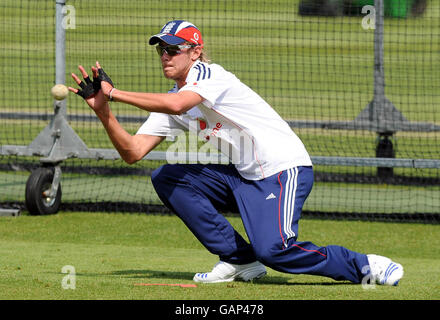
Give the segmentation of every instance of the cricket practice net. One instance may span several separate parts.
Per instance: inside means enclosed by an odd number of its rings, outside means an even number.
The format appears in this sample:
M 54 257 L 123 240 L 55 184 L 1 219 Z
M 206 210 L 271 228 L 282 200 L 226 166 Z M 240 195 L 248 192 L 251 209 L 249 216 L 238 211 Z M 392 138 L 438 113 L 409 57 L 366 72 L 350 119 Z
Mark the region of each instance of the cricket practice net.
M 96 116 L 79 96 L 70 93 L 61 108 L 59 119 L 65 119 L 58 131 L 46 129 L 58 107 L 50 94 L 50 89 L 61 76 L 67 86 L 77 87 L 69 74 L 73 72 L 79 75 L 78 64 L 89 70 L 98 60 L 118 88 L 130 91 L 167 92 L 174 84 L 163 77 L 160 62 L 154 47 L 148 45 L 149 36 L 157 33 L 166 22 L 175 19 L 189 20 L 201 29 L 210 59 L 233 73 L 265 99 L 290 125 L 304 143 L 314 162 L 315 184 L 304 209 L 305 215 L 376 219 L 411 219 L 434 222 L 440 217 L 440 2 L 432 0 L 358 0 L 346 1 L 286 0 L 147 1 L 141 0 L 1 0 L 0 9 L 0 208 L 25 208 L 25 188 L 30 173 L 40 167 L 56 164 L 61 170 L 62 210 L 142 212 L 158 213 L 167 212 L 152 187 L 150 177 L 152 170 L 167 162 L 164 156 L 173 146 L 172 140 L 162 143 L 153 155 L 132 165 L 125 164 L 119 157 Z M 127 131 L 133 135 L 148 117 L 148 112 L 120 103 L 111 103 L 111 108 Z M 68 141 L 69 148 L 58 150 L 62 162 L 41 162 L 52 150 L 51 141 L 63 134 L 67 137 L 79 137 Z M 62 27 L 65 38 L 57 39 L 57 25 Z M 62 47 L 64 55 L 56 56 Z

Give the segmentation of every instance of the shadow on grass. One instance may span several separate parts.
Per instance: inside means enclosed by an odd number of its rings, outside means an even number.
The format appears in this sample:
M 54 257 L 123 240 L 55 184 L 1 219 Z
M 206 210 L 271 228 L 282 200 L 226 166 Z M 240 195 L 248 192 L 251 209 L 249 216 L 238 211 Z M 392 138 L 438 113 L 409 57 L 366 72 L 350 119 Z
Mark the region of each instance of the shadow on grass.
M 195 273 L 193 272 L 167 271 L 151 270 L 121 270 L 117 271 L 114 271 L 106 274 L 112 275 L 125 276 L 129 278 L 142 279 L 162 279 L 185 280 L 192 280 Z M 255 280 L 250 283 L 261 285 L 281 285 L 296 286 L 294 285 L 317 286 L 352 285 L 352 283 L 345 281 L 322 281 L 321 277 L 317 277 L 315 282 L 309 281 L 291 281 L 294 279 L 280 276 L 269 276 L 256 280 Z

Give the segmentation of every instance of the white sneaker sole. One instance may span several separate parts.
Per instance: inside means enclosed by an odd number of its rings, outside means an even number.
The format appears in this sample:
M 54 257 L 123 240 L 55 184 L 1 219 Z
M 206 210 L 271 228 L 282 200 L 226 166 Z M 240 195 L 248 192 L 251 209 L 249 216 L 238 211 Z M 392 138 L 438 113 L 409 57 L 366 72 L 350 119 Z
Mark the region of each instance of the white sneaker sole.
M 194 276 L 193 281 L 201 283 L 213 283 L 230 282 L 240 280 L 246 282 L 259 279 L 265 276 L 267 272 L 265 268 L 260 266 L 254 266 L 256 267 L 251 267 L 243 270 L 232 275 L 230 277 L 211 280 L 208 279 L 208 273 L 198 273 Z
M 253 267 L 243 270 L 244 271 L 238 273 L 235 278 L 246 282 L 259 279 L 266 275 L 267 273 L 266 269 L 265 268 L 257 267 Z

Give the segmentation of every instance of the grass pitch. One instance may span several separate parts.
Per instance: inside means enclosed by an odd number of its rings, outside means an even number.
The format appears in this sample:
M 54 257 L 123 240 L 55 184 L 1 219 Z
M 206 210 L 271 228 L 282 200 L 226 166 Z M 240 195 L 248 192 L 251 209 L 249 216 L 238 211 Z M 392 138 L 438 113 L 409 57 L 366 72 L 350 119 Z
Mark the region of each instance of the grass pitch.
M 373 222 L 303 220 L 300 224 L 300 240 L 309 240 L 319 245 L 338 244 L 359 252 L 382 254 L 402 263 L 405 269 L 405 275 L 398 287 L 376 286 L 372 289 L 365 289 L 361 286 L 317 276 L 284 274 L 269 269 L 266 277 L 252 283 L 237 282 L 214 284 L 199 284 L 195 287 L 153 286 L 135 286 L 140 283 L 161 284 L 195 284 L 192 280 L 194 273 L 210 270 L 218 260 L 205 249 L 176 217 L 138 214 L 74 213 L 63 212 L 52 216 L 31 216 L 23 215 L 16 218 L 0 218 L 0 299 L 7 300 L 96 300 L 100 299 L 123 300 L 375 300 L 438 300 L 440 296 L 440 251 L 439 227 L 434 225 L 381 223 Z M 62 281 L 68 274 L 62 272 L 63 266 L 74 266 L 76 280 L 74 289 L 63 289 Z M 237 217 L 228 217 L 232 224 L 244 235 L 241 220 Z

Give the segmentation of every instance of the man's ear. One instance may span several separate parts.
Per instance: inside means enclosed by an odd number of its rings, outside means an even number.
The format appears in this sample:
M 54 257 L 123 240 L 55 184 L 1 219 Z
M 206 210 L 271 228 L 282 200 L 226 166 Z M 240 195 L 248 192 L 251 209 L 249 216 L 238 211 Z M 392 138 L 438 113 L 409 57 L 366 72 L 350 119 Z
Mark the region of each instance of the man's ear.
M 196 46 L 192 51 L 191 59 L 194 61 L 196 61 L 200 56 L 202 51 L 202 47 L 200 46 Z

